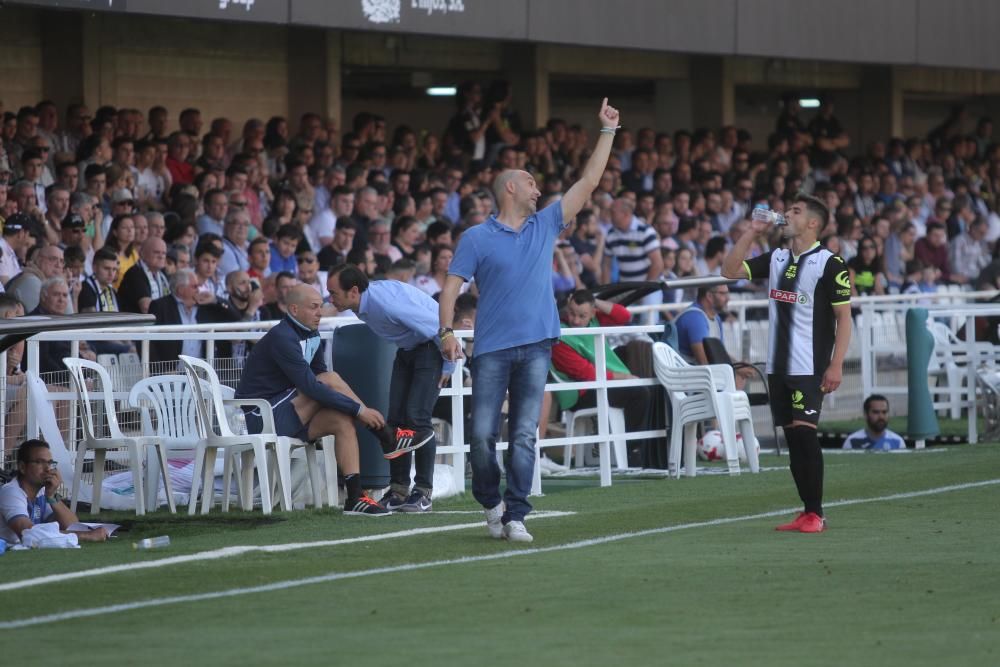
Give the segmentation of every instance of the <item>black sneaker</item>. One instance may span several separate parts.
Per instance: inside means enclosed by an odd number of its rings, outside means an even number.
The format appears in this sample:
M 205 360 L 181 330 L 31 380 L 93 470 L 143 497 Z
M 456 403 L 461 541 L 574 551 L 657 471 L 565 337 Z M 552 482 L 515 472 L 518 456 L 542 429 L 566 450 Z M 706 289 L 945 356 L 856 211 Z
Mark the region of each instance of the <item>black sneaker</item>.
M 432 500 L 425 493 L 417 489 L 414 489 L 399 508 L 399 511 L 406 513 L 413 513 L 430 512 L 432 508 Z
M 388 511 L 393 512 L 398 511 L 408 502 L 408 498 L 399 493 L 390 490 L 388 493 L 383 496 L 380 502 Z
M 375 501 L 365 493 L 354 499 L 348 499 L 345 503 L 343 511 L 343 515 L 387 516 L 392 513 L 378 502 Z
M 426 429 L 418 431 L 404 427 L 399 427 L 396 431 L 396 435 L 394 447 L 391 451 L 386 451 L 384 458 L 391 460 L 422 447 L 435 436 L 433 429 Z
M 383 450 L 384 455 L 394 451 L 396 447 L 396 432 L 387 424 L 378 429 L 372 428 L 368 428 L 378 440 Z

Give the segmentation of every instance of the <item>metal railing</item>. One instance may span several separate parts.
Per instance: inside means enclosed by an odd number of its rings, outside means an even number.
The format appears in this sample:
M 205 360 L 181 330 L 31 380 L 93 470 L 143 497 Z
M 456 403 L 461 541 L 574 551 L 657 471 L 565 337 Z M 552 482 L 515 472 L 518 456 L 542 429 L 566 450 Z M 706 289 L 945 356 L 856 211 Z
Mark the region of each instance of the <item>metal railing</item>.
M 863 311 L 856 327 L 842 390 L 827 399 L 825 418 L 848 418 L 858 415 L 861 400 L 873 391 L 898 392 L 900 386 L 892 384 L 891 371 L 879 371 L 880 359 L 905 351 L 905 337 L 887 341 L 878 337 L 885 332 L 872 324 L 877 310 L 901 312 L 914 303 L 937 300 L 953 302 L 995 297 L 996 291 L 862 297 L 852 301 Z M 27 341 L 28 370 L 38 371 L 38 343 L 46 341 L 71 341 L 71 353 L 78 356 L 80 340 L 131 340 L 138 341 L 143 377 L 155 372 L 171 372 L 166 368 L 150 370 L 149 341 L 191 337 L 204 341 L 258 341 L 277 321 L 212 325 L 135 327 L 40 333 Z M 606 381 L 604 347 L 609 337 L 662 332 L 660 325 L 563 329 L 564 334 L 597 336 L 595 367 L 599 379 L 593 382 L 548 384 L 546 391 L 597 389 L 598 433 L 592 435 L 545 439 L 540 446 L 589 444 L 607 441 L 607 389 L 619 387 L 657 385 L 654 378 Z M 729 309 L 736 314 L 736 322 L 727 329 L 726 346 L 733 358 L 758 363 L 766 362 L 766 320 L 748 319 L 748 311 L 766 308 L 767 299 L 732 298 Z M 451 442 L 438 448 L 441 453 L 453 455 L 453 471 L 458 488 L 464 488 L 465 454 L 468 450 L 464 430 L 462 399 L 472 391 L 461 382 L 462 366 L 460 362 L 453 373 L 452 386 L 440 392 L 451 400 L 453 420 Z M 976 316 L 1000 315 L 1000 305 L 947 305 L 929 306 L 933 317 L 949 317 L 954 331 L 960 319 L 970 328 Z M 333 333 L 336 328 L 360 323 L 354 316 L 341 316 L 322 320 L 319 336 L 329 344 L 324 346 L 327 368 L 333 368 Z M 75 424 L 78 406 L 68 383 L 59 382 L 51 387 L 50 400 L 69 402 L 69 424 Z M 659 311 L 676 312 L 685 309 L 689 303 L 629 307 L 634 314 Z M 222 381 L 235 384 L 239 366 L 214 358 L 214 345 L 206 345 L 206 360 L 230 364 Z M 26 433 L 30 438 L 38 434 L 37 416 L 31 403 L 27 400 Z M 769 410 L 765 406 L 755 408 L 755 419 L 762 433 L 766 433 L 770 418 Z M 666 433 L 661 430 L 627 433 L 627 440 L 661 437 Z M 970 442 L 976 442 L 975 410 L 970 410 Z M 967 369 L 970 386 L 975 387 L 975 363 Z M 975 360 L 981 356 L 970 341 L 969 358 Z M 458 331 L 455 336 L 463 340 L 473 335 L 472 331 Z M 68 446 L 72 447 L 76 429 L 68 428 Z M 5 379 L 0 389 L 0 399 L 7 397 L 8 389 Z M 127 391 L 115 391 L 114 398 L 121 401 L 127 397 Z M 0 435 L 5 435 L 4 420 L 0 416 Z

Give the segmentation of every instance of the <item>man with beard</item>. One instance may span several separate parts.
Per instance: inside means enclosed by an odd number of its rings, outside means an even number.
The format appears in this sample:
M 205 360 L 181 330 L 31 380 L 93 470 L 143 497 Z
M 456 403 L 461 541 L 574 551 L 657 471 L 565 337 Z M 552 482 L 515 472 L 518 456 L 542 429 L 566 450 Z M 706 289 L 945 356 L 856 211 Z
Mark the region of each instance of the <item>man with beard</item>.
M 866 420 L 866 427 L 848 435 L 843 444 L 843 449 L 860 449 L 882 451 L 905 449 L 905 442 L 903 438 L 887 428 L 889 409 L 889 402 L 885 396 L 874 394 L 865 399 L 863 406 Z

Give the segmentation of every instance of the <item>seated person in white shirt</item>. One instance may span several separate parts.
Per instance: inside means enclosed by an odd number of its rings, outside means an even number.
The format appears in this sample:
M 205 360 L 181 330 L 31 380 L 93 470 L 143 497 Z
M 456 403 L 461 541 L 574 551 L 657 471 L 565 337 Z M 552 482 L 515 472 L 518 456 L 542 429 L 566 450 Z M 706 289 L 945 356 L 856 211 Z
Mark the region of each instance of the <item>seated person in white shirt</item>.
M 0 538 L 12 544 L 20 541 L 23 532 L 41 523 L 57 521 L 63 533 L 73 524 L 79 522 L 78 518 L 61 499 L 57 492 L 63 482 L 48 444 L 41 440 L 33 439 L 22 442 L 17 451 L 18 476 L 0 488 Z M 80 541 L 104 542 L 109 536 L 103 526 L 89 531 L 75 533 Z
M 846 438 L 843 444 L 843 449 L 862 449 L 878 451 L 905 449 L 906 445 L 903 438 L 887 428 L 889 409 L 889 403 L 886 397 L 878 394 L 871 394 L 864 402 L 863 406 L 866 422 L 866 427 L 853 433 Z

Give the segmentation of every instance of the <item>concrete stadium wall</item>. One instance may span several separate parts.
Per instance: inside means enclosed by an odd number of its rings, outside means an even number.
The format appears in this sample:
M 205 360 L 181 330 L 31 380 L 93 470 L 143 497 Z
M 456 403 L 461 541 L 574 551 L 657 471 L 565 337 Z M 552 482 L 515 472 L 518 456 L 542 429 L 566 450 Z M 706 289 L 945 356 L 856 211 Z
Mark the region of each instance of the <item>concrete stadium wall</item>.
M 391 126 L 403 122 L 419 130 L 440 132 L 455 109 L 451 99 L 426 97 L 421 90 L 427 85 L 505 77 L 514 83 L 514 104 L 529 127 L 554 115 L 592 127 L 595 101 L 608 89 L 632 128 L 646 125 L 666 130 L 731 123 L 751 129 L 759 147 L 772 129 L 781 91 L 831 92 L 856 147 L 892 135 L 909 136 L 922 133 L 940 121 L 947 106 L 959 100 L 970 104 L 970 114 L 989 113 L 1000 117 L 1000 71 L 801 60 L 769 56 L 712 56 L 601 46 L 543 44 L 385 32 L 335 30 L 250 22 L 223 22 L 106 12 L 56 11 L 5 6 L 0 9 L 0 99 L 8 110 L 49 97 L 61 106 L 81 98 L 93 108 L 105 104 L 146 109 L 155 104 L 167 105 L 173 125 L 182 107 L 198 105 L 207 124 L 214 116 L 227 116 L 237 129 L 248 117 L 288 116 L 294 129 L 299 113 L 310 109 L 339 120 L 342 128 L 362 108 L 384 114 Z M 873 17 L 897 13 L 917 0 L 892 0 Z M 688 5 L 671 15 L 675 25 L 684 25 Z M 631 47 L 642 42 L 637 38 L 603 41 Z M 753 19 L 745 15 L 740 30 L 753 31 Z M 631 25 L 623 16 L 612 28 Z M 725 10 L 731 0 L 712 0 Z M 862 43 L 874 37 L 864 28 Z M 664 5 L 676 9 L 682 4 L 671 0 Z M 555 9 L 565 0 L 551 0 Z
M 43 96 L 42 73 L 42 55 L 40 21 L 40 14 L 34 11 L 16 8 L 2 9 L 2 16 L 0 22 L 0 99 L 2 110 L 15 112 L 20 106 L 37 103 Z

